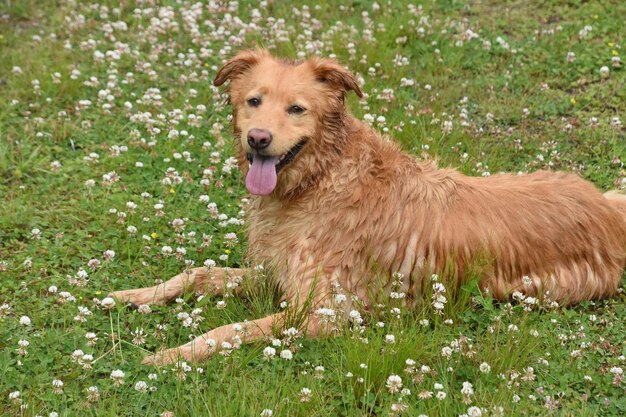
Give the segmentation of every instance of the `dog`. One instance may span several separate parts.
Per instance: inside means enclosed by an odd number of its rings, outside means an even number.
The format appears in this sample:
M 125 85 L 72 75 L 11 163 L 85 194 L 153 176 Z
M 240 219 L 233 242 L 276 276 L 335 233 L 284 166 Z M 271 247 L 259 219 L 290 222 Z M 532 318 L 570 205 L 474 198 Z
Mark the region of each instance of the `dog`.
M 364 95 L 355 77 L 336 61 L 315 57 L 300 61 L 276 58 L 264 50 L 242 51 L 222 66 L 212 83 L 218 87 L 228 82 L 239 168 L 252 196 L 247 216 L 249 264 L 263 264 L 274 273 L 290 305 L 307 306 L 301 330 L 310 338 L 326 332 L 314 307 L 327 305 L 333 294 L 344 293 L 347 305 L 355 297 L 368 306 L 368 292 L 373 286 L 389 290 L 389 282 L 379 282 L 383 276 L 403 276 L 402 287 L 408 298 L 418 298 L 432 273 L 464 279 L 473 261 L 483 258 L 479 287 L 496 299 L 507 300 L 514 291 L 567 304 L 613 296 L 619 288 L 626 263 L 626 197 L 613 191 L 603 195 L 591 184 L 572 174 L 543 172 L 521 175 L 500 174 L 487 177 L 468 177 L 452 169 L 438 169 L 433 162 L 420 162 L 348 112 L 344 101 L 348 92 Z M 145 358 L 144 364 L 168 364 L 178 360 L 197 361 L 207 357 L 225 341 L 249 342 L 263 338 L 286 322 L 285 311 L 241 325 L 228 325 L 216 328 L 179 347 L 162 351 Z M 155 287 L 115 292 L 111 294 L 117 300 L 137 304 L 166 303 L 187 290 L 220 295 L 228 282 L 240 280 L 246 273 L 243 269 L 193 268 Z

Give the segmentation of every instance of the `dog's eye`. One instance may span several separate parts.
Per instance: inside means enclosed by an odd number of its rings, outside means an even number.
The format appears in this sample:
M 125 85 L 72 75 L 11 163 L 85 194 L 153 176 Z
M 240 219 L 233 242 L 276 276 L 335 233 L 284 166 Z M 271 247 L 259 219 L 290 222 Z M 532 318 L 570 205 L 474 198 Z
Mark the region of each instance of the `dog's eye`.
M 302 107 L 297 105 L 293 105 L 288 108 L 288 113 L 291 114 L 301 114 L 306 110 Z
M 255 97 L 248 99 L 247 102 L 250 107 L 257 107 L 261 104 L 261 100 L 257 97 Z

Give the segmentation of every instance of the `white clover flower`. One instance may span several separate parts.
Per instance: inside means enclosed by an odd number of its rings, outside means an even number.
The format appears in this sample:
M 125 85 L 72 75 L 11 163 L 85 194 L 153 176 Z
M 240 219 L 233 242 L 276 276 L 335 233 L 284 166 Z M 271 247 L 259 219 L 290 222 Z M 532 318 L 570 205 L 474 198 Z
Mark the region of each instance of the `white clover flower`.
M 225 341 L 221 343 L 221 349 L 219 353 L 224 356 L 226 357 L 230 355 L 231 354 L 233 349 L 233 345 L 229 342 Z
M 26 340 L 19 340 L 18 343 L 19 349 L 18 347 L 17 351 L 20 356 L 26 356 L 28 353 L 26 349 L 30 344 L 30 342 Z
M 12 400 L 19 400 L 21 396 L 21 395 L 20 391 L 16 391 L 9 393 L 9 399 Z
M 349 314 L 349 317 L 351 321 L 357 324 L 361 324 L 363 320 L 359 312 L 355 310 L 351 310 Z
M 53 392 L 57 394 L 61 394 L 63 392 L 63 388 L 64 384 L 63 381 L 59 380 L 60 379 L 56 379 L 52 381 L 53 388 Z
M 403 385 L 401 377 L 397 375 L 390 375 L 387 379 L 386 384 L 386 386 L 391 394 L 395 393 L 400 391 Z
M 484 362 L 482 362 L 479 367 L 480 372 L 485 373 L 489 373 L 491 369 L 490 365 L 488 363 Z
M 85 355 L 85 354 L 82 350 L 78 349 L 74 351 L 71 356 L 72 361 L 75 362 L 81 360 Z
M 286 349 L 280 352 L 280 356 L 281 358 L 286 360 L 290 360 L 293 358 L 293 354 L 290 350 Z
M 114 299 L 110 297 L 105 297 L 100 303 L 100 305 L 104 308 L 108 310 L 113 308 L 115 305 L 116 304 Z
M 276 354 L 276 349 L 270 346 L 268 346 L 263 350 L 263 354 L 264 358 L 269 360 L 269 359 L 273 358 Z
M 24 326 L 30 326 L 31 324 L 31 319 L 27 316 L 24 316 L 20 317 L 19 323 Z
M 142 393 L 146 393 L 148 388 L 148 384 L 146 382 L 142 381 L 138 381 L 134 386 L 134 389 L 139 392 Z
M 480 408 L 475 406 L 471 406 L 473 407 L 468 408 L 467 413 L 468 417 L 480 417 L 482 416 L 482 412 Z
M 608 77 L 610 71 L 608 66 L 602 66 L 599 71 L 600 73 L 600 74 L 603 78 Z
M 81 364 L 82 364 L 84 370 L 85 369 L 90 369 L 92 365 L 92 363 L 94 359 L 93 355 L 89 354 L 85 354 L 82 358 L 77 361 Z
M 260 417 L 271 417 L 273 415 L 273 411 L 270 409 L 265 409 L 261 412 Z
M 300 402 L 309 402 L 312 396 L 312 392 L 310 388 L 305 387 L 303 388 L 302 388 L 299 395 L 300 399 Z
M 391 344 L 395 343 L 395 336 L 393 334 L 389 334 L 385 336 L 385 341 L 386 343 Z
M 93 402 L 97 401 L 99 398 L 99 391 L 98 387 L 94 386 L 91 386 L 87 389 L 88 395 L 87 397 L 88 401 Z
M 336 294 L 335 297 L 335 302 L 338 304 L 340 304 L 344 303 L 347 299 L 346 295 L 342 294 Z
M 464 383 L 463 381 L 461 392 L 462 394 L 468 396 L 473 395 L 474 391 L 473 392 L 473 387 L 471 383 L 467 381 L 465 381 Z
M 95 346 L 98 339 L 97 335 L 95 333 L 91 332 L 85 334 L 85 338 L 87 339 L 87 344 L 90 346 Z
M 138 306 L 138 312 L 141 314 L 150 314 L 152 311 L 150 305 L 146 304 L 142 304 Z
M 326 322 L 330 321 L 334 321 L 336 314 L 335 310 L 331 308 L 323 307 L 321 307 L 316 310 L 315 311 L 315 315 L 319 317 L 321 321 Z
M 118 369 L 119 370 L 113 370 L 110 375 L 110 378 L 113 382 L 116 387 L 117 387 L 121 386 L 124 382 L 125 373 L 122 371 Z
M 283 334 L 288 337 L 294 337 L 298 335 L 298 329 L 294 328 L 296 327 L 291 327 L 286 330 L 283 330 Z

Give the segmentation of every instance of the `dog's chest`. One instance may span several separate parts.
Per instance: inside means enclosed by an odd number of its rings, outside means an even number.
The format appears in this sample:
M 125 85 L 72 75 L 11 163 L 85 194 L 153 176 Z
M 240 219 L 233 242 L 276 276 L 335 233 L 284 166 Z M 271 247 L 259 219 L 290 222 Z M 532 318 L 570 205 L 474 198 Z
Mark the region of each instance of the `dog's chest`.
M 276 203 L 257 205 L 250 208 L 248 219 L 249 241 L 249 260 L 253 263 L 271 264 L 281 274 L 292 277 L 302 274 L 313 273 L 336 277 L 349 287 L 353 286 L 354 276 L 361 282 L 366 269 L 374 263 L 385 271 L 410 274 L 415 266 L 419 266 L 419 227 L 408 222 L 401 221 L 403 209 L 397 210 L 396 216 L 388 216 L 387 212 L 374 204 L 368 205 L 369 209 L 353 206 L 340 209 L 331 205 L 286 206 Z
M 312 233 L 320 228 L 315 224 L 319 217 L 312 213 L 310 207 L 294 206 L 287 207 L 277 202 L 253 205 L 248 214 L 248 236 L 249 246 L 248 250 L 251 261 L 261 263 L 284 261 L 305 250 Z

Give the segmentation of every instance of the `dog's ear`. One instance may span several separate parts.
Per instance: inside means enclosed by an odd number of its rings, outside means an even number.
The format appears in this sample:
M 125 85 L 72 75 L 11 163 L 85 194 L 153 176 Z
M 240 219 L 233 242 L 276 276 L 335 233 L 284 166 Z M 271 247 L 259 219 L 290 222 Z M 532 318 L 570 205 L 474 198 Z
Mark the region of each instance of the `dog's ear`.
M 244 73 L 269 55 L 266 50 L 247 50 L 238 53 L 225 64 L 222 67 L 218 72 L 212 84 L 216 86 L 221 86 L 227 81 L 237 77 Z
M 350 91 L 354 91 L 360 99 L 363 97 L 363 93 L 354 75 L 347 70 L 337 62 L 333 60 L 314 57 L 309 60 L 313 73 L 318 81 L 328 84 L 345 92 Z

